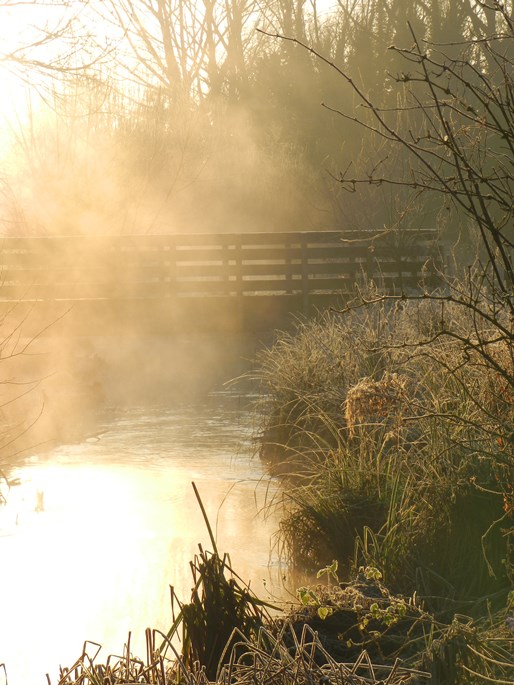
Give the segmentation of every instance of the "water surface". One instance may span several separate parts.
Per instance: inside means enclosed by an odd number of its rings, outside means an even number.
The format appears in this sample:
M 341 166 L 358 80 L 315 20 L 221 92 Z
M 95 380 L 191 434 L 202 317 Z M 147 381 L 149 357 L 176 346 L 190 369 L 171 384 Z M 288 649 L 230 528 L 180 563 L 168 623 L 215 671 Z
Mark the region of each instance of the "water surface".
M 52 684 L 57 682 L 58 664 L 69 666 L 78 656 L 86 639 L 103 644 L 101 655 L 120 654 L 131 630 L 133 652 L 144 655 L 144 628 L 168 629 L 170 622 L 170 584 L 182 600 L 188 601 L 192 583 L 189 564 L 201 543 L 206 550 L 212 547 L 191 483 L 195 481 L 216 536 L 219 552 L 229 552 L 235 570 L 260 596 L 287 595 L 282 583 L 283 572 L 271 540 L 278 527 L 277 515 L 263 516 L 262 508 L 267 494 L 277 486 L 262 482 L 263 474 L 259 459 L 253 456 L 251 441 L 253 412 L 246 397 L 223 392 L 210 394 L 204 401 L 164 408 L 132 408 L 106 420 L 98 436 L 77 444 L 63 445 L 47 453 L 33 455 L 13 473 L 22 483 L 9 491 L 8 505 L 0 507 L 0 540 L 2 601 L 0 627 L 0 663 L 5 662 L 10 685 L 43 685 L 49 672 Z M 37 492 L 44 493 L 44 511 L 36 512 Z

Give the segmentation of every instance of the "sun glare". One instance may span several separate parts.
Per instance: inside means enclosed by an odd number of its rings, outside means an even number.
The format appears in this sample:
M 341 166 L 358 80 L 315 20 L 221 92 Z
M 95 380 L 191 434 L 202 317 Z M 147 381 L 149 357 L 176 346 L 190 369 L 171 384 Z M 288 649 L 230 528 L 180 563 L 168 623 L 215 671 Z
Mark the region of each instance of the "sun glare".
M 66 24 L 71 9 L 61 3 L 45 3 L 40 5 L 31 3 L 8 2 L 0 3 L 0 135 L 5 136 L 6 130 L 25 124 L 29 112 L 37 108 L 41 100 L 40 94 L 47 78 L 45 65 L 53 65 L 59 54 L 59 38 L 61 30 Z
M 26 118 L 29 107 L 32 89 L 29 76 L 22 67 L 23 53 L 17 53 L 23 43 L 20 37 L 25 34 L 21 13 L 15 13 L 7 7 L 0 7 L 0 141 L 3 147 L 8 140 L 13 129 L 18 127 Z M 29 19 L 25 8 L 25 20 Z
M 2 119 L 2 125 L 8 124 L 13 125 L 18 119 L 22 115 L 27 111 L 30 94 L 30 86 L 22 80 L 21 75 L 10 69 L 4 67 L 0 69 L 0 116 Z

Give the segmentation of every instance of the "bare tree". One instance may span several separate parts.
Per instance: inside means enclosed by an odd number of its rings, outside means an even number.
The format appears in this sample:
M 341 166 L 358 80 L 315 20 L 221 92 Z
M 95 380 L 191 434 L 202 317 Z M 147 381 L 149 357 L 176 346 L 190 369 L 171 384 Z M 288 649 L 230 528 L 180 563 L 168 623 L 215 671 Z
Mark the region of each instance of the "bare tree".
M 91 32 L 82 22 L 83 7 L 72 0 L 1 0 L 0 5 L 0 20 L 4 33 L 3 47 L 0 51 L 0 67 L 32 87 L 43 93 L 48 85 L 54 83 L 57 77 L 61 82 L 67 76 L 75 77 L 79 73 L 84 73 L 100 63 L 106 55 L 105 50 L 99 53 L 96 49 L 96 42 L 91 41 Z
M 255 0 L 203 0 L 199 2 L 172 0 L 108 0 L 91 6 L 95 15 L 103 24 L 103 35 L 117 36 L 119 57 L 116 68 L 120 74 L 145 87 L 158 87 L 168 93 L 171 103 L 184 102 L 191 98 L 198 103 L 211 93 L 216 95 L 225 90 L 231 93 L 240 89 L 245 84 L 246 50 L 253 38 L 252 31 L 257 4 Z
M 462 38 L 445 44 L 419 38 L 412 23 L 408 24 L 409 36 L 408 47 L 393 46 L 389 49 L 397 58 L 398 70 L 390 73 L 391 83 L 398 85 L 398 102 L 391 107 L 376 102 L 356 78 L 308 44 L 290 36 L 279 36 L 304 47 L 335 71 L 354 92 L 359 108 L 351 111 L 325 105 L 326 109 L 377 137 L 391 157 L 399 150 L 410 165 L 371 165 L 362 176 L 349 167 L 336 178 L 341 188 L 358 196 L 359 189 L 388 187 L 409 190 L 416 198 L 435 198 L 447 225 L 457 214 L 467 227 L 466 250 L 453 246 L 454 269 L 440 272 L 440 289 L 413 293 L 359 295 L 339 312 L 343 317 L 355 309 L 392 306 L 391 313 L 405 301 L 438 307 L 439 315 L 425 336 L 395 340 L 387 347 L 404 351 L 408 359 L 428 356 L 473 407 L 472 420 L 448 409 L 441 411 L 428 404 L 422 409 L 437 420 L 442 429 L 458 425 L 462 430 L 454 451 L 467 454 L 481 468 L 483 477 L 462 485 L 498 494 L 499 514 L 482 533 L 482 548 L 491 530 L 500 531 L 506 546 L 504 565 L 507 575 L 512 581 L 512 549 L 514 505 L 514 111 L 514 27 L 512 2 L 487 1 L 464 4 Z
M 377 135 L 390 145 L 405 150 L 412 160 L 407 176 L 395 175 L 382 176 L 379 169 L 370 169 L 363 179 L 342 172 L 338 180 L 343 188 L 353 192 L 360 185 L 390 185 L 410 188 L 417 193 L 434 193 L 466 215 L 472 228 L 478 236 L 493 281 L 489 283 L 512 316 L 514 312 L 512 293 L 514 282 L 512 251 L 514 247 L 513 226 L 513 188 L 514 124 L 512 106 L 514 24 L 510 13 L 501 2 L 481 3 L 477 21 L 494 11 L 495 21 L 489 20 L 497 28 L 494 34 L 477 36 L 461 43 L 459 58 L 447 57 L 444 46 L 427 41 L 419 41 L 411 26 L 411 48 L 390 47 L 404 59 L 405 70 L 391 76 L 401 86 L 404 94 L 399 108 L 384 108 L 370 100 L 352 77 L 333 62 L 295 38 L 281 37 L 302 45 L 335 70 L 353 89 L 365 111 L 364 115 L 334 110 L 337 114 Z

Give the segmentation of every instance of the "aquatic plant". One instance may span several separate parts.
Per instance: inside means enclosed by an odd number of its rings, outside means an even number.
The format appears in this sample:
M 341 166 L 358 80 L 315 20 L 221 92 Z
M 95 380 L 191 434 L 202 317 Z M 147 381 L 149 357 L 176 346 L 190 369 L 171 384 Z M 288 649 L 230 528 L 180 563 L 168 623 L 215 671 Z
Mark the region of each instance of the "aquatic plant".
M 104 664 L 95 662 L 99 649 L 92 657 L 88 652 L 86 644 L 81 655 L 70 669 L 61 669 L 61 675 L 57 685 L 131 685 L 135 683 L 153 685 L 207 685 L 211 682 L 221 685 L 267 685 L 272 682 L 281 685 L 310 685 L 315 682 L 337 685 L 406 685 L 422 682 L 418 679 L 429 676 L 421 671 L 403 666 L 399 661 L 391 664 L 375 664 L 364 649 L 355 661 L 346 663 L 337 661 L 326 648 L 317 634 L 305 624 L 298 636 L 287 622 L 278 633 L 269 627 L 262 627 L 254 641 L 235 631 L 233 647 L 228 654 L 227 663 L 222 667 L 216 680 L 208 681 L 204 669 L 197 666 L 189 672 L 179 657 L 172 663 L 164 660 L 155 652 L 146 661 L 130 656 L 128 652 L 123 656 L 110 656 Z M 147 638 L 154 641 L 156 631 L 147 630 Z
M 181 637 L 181 661 L 189 671 L 199 666 L 203 669 L 208 679 L 212 681 L 216 678 L 219 668 L 225 663 L 233 643 L 235 632 L 250 639 L 255 638 L 269 616 L 268 610 L 272 606 L 259 599 L 233 570 L 228 555 L 220 555 L 210 523 L 196 484 L 192 483 L 196 498 L 203 515 L 213 549 L 210 554 L 199 545 L 199 552 L 190 564 L 194 585 L 189 603 L 182 603 L 172 588 L 172 602 L 173 622 L 160 649 L 161 654 L 165 654 L 174 637 Z M 175 606 L 179 609 L 175 616 Z
M 178 605 L 178 612 L 166 637 L 168 642 L 178 635 L 181 639 L 181 659 L 188 669 L 193 670 L 197 663 L 204 671 L 209 681 L 215 680 L 219 669 L 227 660 L 235 639 L 235 632 L 249 639 L 255 638 L 269 616 L 266 603 L 258 598 L 245 586 L 232 569 L 227 555 L 221 557 L 216 553 L 210 554 L 200 548 L 200 552 L 191 563 L 194 585 L 190 601 L 183 604 L 173 592 L 173 606 Z M 161 648 L 165 653 L 167 644 L 163 642 Z

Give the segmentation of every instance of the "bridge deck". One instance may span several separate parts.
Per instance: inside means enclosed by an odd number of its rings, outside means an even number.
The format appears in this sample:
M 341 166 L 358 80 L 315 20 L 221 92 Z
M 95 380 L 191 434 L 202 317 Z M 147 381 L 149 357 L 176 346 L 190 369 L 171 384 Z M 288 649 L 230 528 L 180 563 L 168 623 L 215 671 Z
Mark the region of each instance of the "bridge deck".
M 0 301 L 5 304 L 56 311 L 56 306 L 71 308 L 81 321 L 117 319 L 131 325 L 135 321 L 154 320 L 166 327 L 184 325 L 186 318 L 194 328 L 230 327 L 257 328 L 275 326 L 288 312 L 309 314 L 315 308 L 322 308 L 339 302 L 359 284 L 371 279 L 388 292 L 417 289 L 421 281 L 428 285 L 434 280 L 438 249 L 434 231 L 420 231 L 377 237 L 367 233 L 319 232 L 113 236 L 91 237 L 5 237 L 0 242 Z

